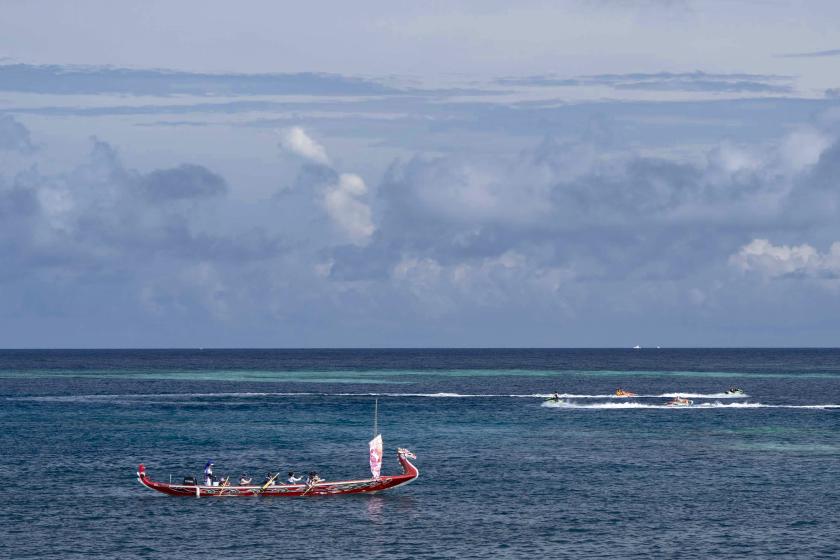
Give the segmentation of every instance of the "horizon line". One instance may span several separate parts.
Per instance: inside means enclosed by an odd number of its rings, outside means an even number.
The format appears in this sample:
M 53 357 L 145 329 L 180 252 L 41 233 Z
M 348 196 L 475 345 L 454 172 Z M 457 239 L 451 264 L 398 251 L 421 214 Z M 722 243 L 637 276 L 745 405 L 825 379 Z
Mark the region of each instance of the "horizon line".
M 200 347 L 176 346 L 170 347 L 138 346 L 136 347 L 30 347 L 0 348 L 0 352 L 19 351 L 232 351 L 266 350 L 275 351 L 364 350 L 383 350 L 387 351 L 400 350 L 840 350 L 840 346 L 671 346 L 667 347 L 655 346 L 642 346 L 637 348 L 632 346 L 526 346 L 410 346 L 322 346 L 278 347 L 261 346 L 247 347 Z

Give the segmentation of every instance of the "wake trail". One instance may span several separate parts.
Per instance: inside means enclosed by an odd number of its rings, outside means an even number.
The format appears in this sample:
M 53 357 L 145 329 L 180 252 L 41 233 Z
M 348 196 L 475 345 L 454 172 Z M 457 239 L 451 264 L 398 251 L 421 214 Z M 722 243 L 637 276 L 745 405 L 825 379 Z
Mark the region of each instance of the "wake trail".
M 700 410 L 723 409 L 761 409 L 765 408 L 786 409 L 835 409 L 840 408 L 840 404 L 790 405 L 755 403 L 722 403 L 718 402 L 708 403 L 697 403 L 687 406 L 671 406 L 664 404 L 652 404 L 629 402 L 580 404 L 565 402 L 544 402 L 542 406 L 548 408 L 573 409 L 608 410 L 658 409 L 677 410 Z

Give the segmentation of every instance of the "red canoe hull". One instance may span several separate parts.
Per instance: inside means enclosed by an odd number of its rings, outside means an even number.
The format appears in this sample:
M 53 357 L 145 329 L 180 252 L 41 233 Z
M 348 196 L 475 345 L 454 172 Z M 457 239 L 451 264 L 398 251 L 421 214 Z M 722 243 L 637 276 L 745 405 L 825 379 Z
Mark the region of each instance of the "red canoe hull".
M 377 479 L 368 479 L 345 481 L 324 481 L 312 485 L 300 484 L 274 485 L 264 488 L 260 486 L 229 486 L 221 487 L 215 486 L 172 484 L 154 481 L 149 478 L 142 464 L 138 471 L 138 481 L 148 488 L 169 495 L 187 497 L 283 497 L 318 496 L 370 493 L 383 491 L 410 483 L 419 476 L 419 471 L 407 458 L 414 455 L 401 449 L 398 455 L 404 474 L 389 476 L 383 476 Z

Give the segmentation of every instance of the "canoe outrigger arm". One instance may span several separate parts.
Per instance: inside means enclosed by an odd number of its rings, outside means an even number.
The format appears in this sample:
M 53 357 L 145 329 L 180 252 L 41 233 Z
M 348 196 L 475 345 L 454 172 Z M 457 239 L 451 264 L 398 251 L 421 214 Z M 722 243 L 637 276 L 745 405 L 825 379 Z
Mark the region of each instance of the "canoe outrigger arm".
M 407 449 L 400 447 L 397 451 L 398 458 L 403 470 L 402 474 L 365 479 L 332 482 L 324 481 L 311 484 L 288 484 L 267 486 L 264 490 L 261 485 L 231 486 L 210 486 L 199 484 L 176 484 L 153 481 L 149 478 L 144 465 L 140 464 L 137 473 L 138 482 L 147 488 L 173 496 L 216 497 L 257 496 L 273 497 L 318 496 L 346 494 L 373 493 L 408 484 L 419 476 L 419 471 L 408 459 L 416 459 L 415 455 Z

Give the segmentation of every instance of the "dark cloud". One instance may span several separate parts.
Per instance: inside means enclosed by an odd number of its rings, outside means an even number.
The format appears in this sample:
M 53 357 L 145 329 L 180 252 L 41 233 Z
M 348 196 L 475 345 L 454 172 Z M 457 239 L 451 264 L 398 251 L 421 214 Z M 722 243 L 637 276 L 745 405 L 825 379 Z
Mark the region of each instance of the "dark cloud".
M 736 80 L 775 81 L 788 81 L 793 78 L 787 75 L 773 74 L 731 73 L 710 73 L 699 71 L 693 72 L 683 72 L 679 73 L 669 72 L 647 73 L 601 74 L 587 75 L 582 78 L 603 83 L 620 83 L 628 81 L 665 80 L 689 80 L 693 79 L 702 80 L 710 79 L 731 81 Z
M 0 219 L 11 220 L 32 215 L 38 211 L 38 202 L 35 194 L 32 190 L 16 185 L 10 188 L 6 188 L 0 181 Z
M 535 76 L 512 77 L 505 77 L 496 79 L 495 83 L 503 85 L 516 86 L 537 86 L 556 87 L 577 86 L 586 85 L 586 81 L 580 79 L 570 78 L 564 78 L 547 75 L 533 75 Z
M 98 94 L 102 93 L 144 95 L 298 95 L 369 95 L 395 93 L 393 89 L 365 79 L 318 73 L 276 74 L 206 74 L 169 70 L 49 65 L 8 64 L 0 66 L 0 91 L 53 94 Z
M 734 81 L 686 79 L 669 79 L 656 81 L 625 82 L 613 84 L 613 88 L 627 90 L 669 91 L 704 92 L 739 92 L 762 93 L 790 93 L 794 90 L 789 86 L 762 82 L 738 80 Z
M 816 58 L 829 57 L 840 56 L 840 49 L 829 49 L 831 50 L 814 51 L 810 52 L 792 53 L 781 54 L 776 56 L 782 58 Z
M 798 182 L 795 187 L 790 193 L 785 205 L 785 215 L 788 220 L 794 220 L 799 227 L 808 230 L 815 230 L 822 223 L 835 221 L 840 211 L 840 140 L 836 142 L 820 154 L 819 160 Z M 840 232 L 836 232 L 839 238 Z
M 32 153 L 36 148 L 31 139 L 29 130 L 21 123 L 16 120 L 13 116 L 0 114 L 0 151 L 14 151 L 22 153 Z
M 150 200 L 157 202 L 164 202 L 170 200 L 208 197 L 223 194 L 229 189 L 224 178 L 202 166 L 191 164 L 182 164 L 177 167 L 168 169 L 156 170 L 141 177 L 139 181 L 139 186 Z
M 94 138 L 89 158 L 65 174 L 44 175 L 34 167 L 18 175 L 10 186 L 0 185 L 0 231 L 4 239 L 14 239 L 13 248 L 18 257 L 29 262 L 18 272 L 25 274 L 42 266 L 54 266 L 59 263 L 67 270 L 84 270 L 103 266 L 115 270 L 142 266 L 144 259 L 162 257 L 177 259 L 183 262 L 246 262 L 275 257 L 287 250 L 278 238 L 246 223 L 223 235 L 218 234 L 213 226 L 204 224 L 198 208 L 184 209 L 163 202 L 190 199 L 207 201 L 223 195 L 227 191 L 226 180 L 200 165 L 187 164 L 143 174 L 124 166 L 116 149 L 106 142 Z
M 159 69 L 133 69 L 99 66 L 0 64 L 0 91 L 65 95 L 82 94 L 118 94 L 163 96 L 178 95 L 211 96 L 301 95 L 324 96 L 421 95 L 447 96 L 458 95 L 486 95 L 486 91 L 473 88 L 445 88 L 441 89 L 397 88 L 369 79 L 335 74 L 310 72 L 246 74 L 242 73 L 201 73 Z
M 736 73 L 728 74 L 697 72 L 688 73 L 672 73 L 668 72 L 650 73 L 607 74 L 581 76 L 573 78 L 565 78 L 546 75 L 498 78 L 496 84 L 541 87 L 607 86 L 620 90 L 679 91 L 736 93 L 740 92 L 757 93 L 792 93 L 792 87 L 784 82 L 790 82 L 792 77 L 779 75 Z

